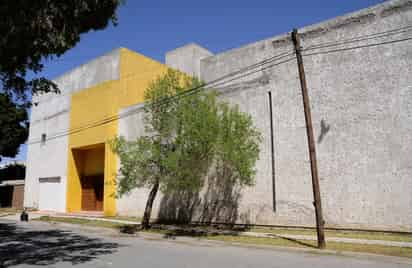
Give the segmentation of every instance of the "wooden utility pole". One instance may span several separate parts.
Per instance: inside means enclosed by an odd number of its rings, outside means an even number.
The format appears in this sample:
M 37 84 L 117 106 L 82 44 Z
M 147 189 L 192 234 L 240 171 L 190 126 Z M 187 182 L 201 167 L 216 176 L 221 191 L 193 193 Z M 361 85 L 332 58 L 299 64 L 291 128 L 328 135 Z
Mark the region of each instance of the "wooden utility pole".
M 314 138 L 312 122 L 310 105 L 308 92 L 301 50 L 300 38 L 297 29 L 294 29 L 292 33 L 292 39 L 294 44 L 296 55 L 299 73 L 303 102 L 308 142 L 310 159 L 311 169 L 312 185 L 314 198 L 314 202 L 316 218 L 317 235 L 318 241 L 318 248 L 325 248 L 324 222 L 322 212 L 321 200 L 319 182 L 317 166 L 316 153 L 315 142 Z

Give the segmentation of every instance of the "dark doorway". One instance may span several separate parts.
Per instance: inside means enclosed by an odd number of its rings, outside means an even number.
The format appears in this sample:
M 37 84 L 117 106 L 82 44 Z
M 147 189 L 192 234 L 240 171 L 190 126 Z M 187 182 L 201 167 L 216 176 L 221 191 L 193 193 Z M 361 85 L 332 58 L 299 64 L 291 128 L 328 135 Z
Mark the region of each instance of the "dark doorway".
M 104 179 L 104 175 L 87 176 L 83 176 L 81 180 L 82 188 L 82 211 L 103 211 L 103 201 Z
M 0 207 L 12 207 L 13 193 L 13 186 L 3 186 L 5 187 L 0 187 Z

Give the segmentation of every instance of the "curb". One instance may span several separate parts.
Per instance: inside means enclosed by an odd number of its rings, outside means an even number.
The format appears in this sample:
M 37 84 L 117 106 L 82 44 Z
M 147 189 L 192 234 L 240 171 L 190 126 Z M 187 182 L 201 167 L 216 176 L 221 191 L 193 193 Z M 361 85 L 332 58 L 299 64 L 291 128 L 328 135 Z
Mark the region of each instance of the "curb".
M 412 248 L 412 242 L 406 242 L 386 240 L 363 239 L 357 238 L 335 237 L 326 237 L 326 242 L 349 243 L 354 244 L 367 245 L 388 246 L 406 248 Z M 315 236 L 305 235 L 296 235 L 277 233 L 279 234 L 272 233 L 268 233 L 246 232 L 240 233 L 245 236 L 255 237 L 272 238 L 287 238 L 301 240 L 315 241 L 317 240 Z

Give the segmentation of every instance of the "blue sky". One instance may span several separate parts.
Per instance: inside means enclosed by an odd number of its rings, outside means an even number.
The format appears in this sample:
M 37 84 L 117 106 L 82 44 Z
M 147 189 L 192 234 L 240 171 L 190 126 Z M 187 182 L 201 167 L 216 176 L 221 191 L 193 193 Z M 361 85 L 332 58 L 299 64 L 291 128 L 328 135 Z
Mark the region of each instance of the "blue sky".
M 265 0 L 246 1 L 238 0 L 217 0 L 199 1 L 177 0 L 173 1 L 167 0 L 149 1 L 143 0 L 126 0 L 125 4 L 118 10 L 118 27 L 111 26 L 102 31 L 92 32 L 82 35 L 81 40 L 77 45 L 60 58 L 46 63 L 43 75 L 51 79 L 79 65 L 119 47 L 126 47 L 162 62 L 166 52 L 180 46 L 193 42 L 200 44 L 214 53 L 223 51 L 283 33 L 291 31 L 295 27 L 301 27 L 315 23 L 383 2 L 382 0 L 333 0 L 287 1 Z M 25 160 L 26 154 L 26 146 L 22 146 L 19 154 L 16 159 Z

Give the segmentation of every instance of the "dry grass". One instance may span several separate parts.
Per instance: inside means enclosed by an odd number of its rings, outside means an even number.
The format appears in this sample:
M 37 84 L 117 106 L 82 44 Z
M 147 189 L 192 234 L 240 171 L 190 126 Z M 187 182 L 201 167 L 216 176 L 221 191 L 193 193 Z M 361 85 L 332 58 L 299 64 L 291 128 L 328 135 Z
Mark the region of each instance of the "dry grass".
M 106 216 L 103 218 L 107 219 L 116 220 L 120 220 L 127 221 L 136 222 L 140 223 L 142 219 L 140 217 L 136 217 L 120 216 Z
M 402 234 L 383 232 L 354 231 L 327 230 L 325 232 L 326 237 L 333 237 L 352 238 L 356 239 L 379 240 L 391 241 L 402 242 L 412 242 L 412 234 Z M 276 228 L 253 228 L 249 231 L 255 232 L 266 233 L 279 234 L 302 235 L 307 235 L 316 236 L 316 230 L 312 229 L 298 229 Z
M 33 219 L 36 220 L 50 222 L 57 222 L 74 224 L 81 225 L 98 227 L 109 228 L 121 228 L 125 224 L 121 224 L 107 221 L 93 220 L 75 218 L 53 217 L 47 216 L 43 216 L 37 219 Z
M 12 208 L 0 208 L 0 213 L 19 213 L 23 210 L 20 209 Z
M 234 243 L 239 243 L 251 245 L 269 245 L 287 247 L 312 248 L 316 248 L 316 241 L 299 240 L 295 240 L 279 238 L 261 238 L 257 237 L 235 236 L 208 236 L 207 239 L 214 240 L 229 242 Z M 412 258 L 412 248 L 406 248 L 387 246 L 357 244 L 347 243 L 327 242 L 327 249 L 331 250 L 340 251 L 360 252 L 393 256 Z

